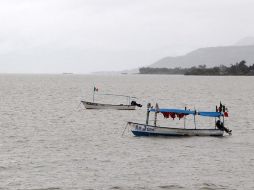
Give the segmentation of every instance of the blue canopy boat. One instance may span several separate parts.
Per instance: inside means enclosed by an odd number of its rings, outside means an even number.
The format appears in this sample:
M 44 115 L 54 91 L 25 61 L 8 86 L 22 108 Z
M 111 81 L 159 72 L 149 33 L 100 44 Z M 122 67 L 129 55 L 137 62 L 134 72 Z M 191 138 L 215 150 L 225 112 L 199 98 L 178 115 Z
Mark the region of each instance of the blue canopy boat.
M 180 109 L 159 108 L 157 103 L 155 108 L 152 108 L 150 102 L 147 106 L 147 115 L 145 124 L 133 122 L 127 122 L 127 126 L 131 126 L 132 133 L 136 136 L 223 136 L 224 132 L 226 132 L 231 135 L 232 131 L 224 126 L 225 120 L 223 119 L 229 115 L 224 108 L 221 103 L 218 110 L 216 106 L 216 112 L 198 111 L 194 110 Z M 184 123 L 183 127 L 179 128 L 166 127 L 158 126 L 157 123 L 157 113 L 162 113 L 166 119 L 167 118 L 172 117 L 173 119 L 176 117 L 180 118 L 184 118 Z M 215 118 L 215 124 L 213 128 L 207 128 L 209 129 L 201 128 L 196 128 L 196 116 L 211 117 Z M 195 128 L 186 128 L 186 123 L 185 123 L 187 115 L 192 115 L 194 118 L 194 122 Z M 154 116 L 154 121 L 153 125 L 149 124 L 149 118 L 150 112 L 154 112 L 155 118 Z

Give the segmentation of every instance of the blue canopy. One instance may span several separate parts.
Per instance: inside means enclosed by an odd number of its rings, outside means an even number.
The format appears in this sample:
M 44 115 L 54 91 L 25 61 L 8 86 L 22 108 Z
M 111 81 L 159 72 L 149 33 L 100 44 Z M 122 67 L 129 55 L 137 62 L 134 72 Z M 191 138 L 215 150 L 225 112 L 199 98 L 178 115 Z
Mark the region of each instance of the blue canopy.
M 181 113 L 186 114 L 193 114 L 194 116 L 195 112 L 195 111 L 188 110 L 174 109 L 167 109 L 163 108 L 158 110 L 157 111 L 163 113 L 165 112 L 169 112 L 181 114 Z M 156 112 L 156 110 L 157 109 L 151 109 L 148 111 L 155 112 Z
M 157 111 L 162 113 L 169 112 L 179 114 L 183 114 L 190 115 L 188 114 L 197 115 L 211 117 L 219 117 L 224 115 L 220 112 L 211 112 L 201 111 L 199 112 L 191 110 L 178 109 L 174 109 L 162 108 L 157 110 L 153 108 L 154 109 L 149 109 L 150 112 L 155 112 Z
M 219 117 L 224 115 L 220 112 L 207 112 L 201 111 L 197 113 L 199 114 L 198 115 L 202 116 L 213 117 Z

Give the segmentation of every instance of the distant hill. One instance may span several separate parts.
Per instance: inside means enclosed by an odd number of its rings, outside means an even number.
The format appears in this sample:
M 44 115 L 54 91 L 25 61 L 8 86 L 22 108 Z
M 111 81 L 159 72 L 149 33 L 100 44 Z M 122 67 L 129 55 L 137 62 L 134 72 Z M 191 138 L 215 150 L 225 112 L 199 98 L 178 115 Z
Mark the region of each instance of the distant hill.
M 235 64 L 237 62 L 241 62 L 239 61 L 244 60 L 249 64 L 253 64 L 254 62 L 254 45 L 242 46 L 237 45 L 233 46 L 211 47 L 205 48 L 201 48 L 193 51 L 183 56 L 170 57 L 166 57 L 160 60 L 149 66 L 147 67 L 160 68 L 171 68 L 180 67 L 184 68 L 201 65 L 205 65 L 208 67 L 212 67 L 221 65 L 230 66 L 231 64 Z M 244 40 L 243 41 L 239 41 L 239 43 L 237 44 L 245 43 Z
M 237 46 L 250 46 L 254 45 L 254 37 L 248 36 L 250 37 L 247 37 L 243 38 L 236 43 L 234 44 Z

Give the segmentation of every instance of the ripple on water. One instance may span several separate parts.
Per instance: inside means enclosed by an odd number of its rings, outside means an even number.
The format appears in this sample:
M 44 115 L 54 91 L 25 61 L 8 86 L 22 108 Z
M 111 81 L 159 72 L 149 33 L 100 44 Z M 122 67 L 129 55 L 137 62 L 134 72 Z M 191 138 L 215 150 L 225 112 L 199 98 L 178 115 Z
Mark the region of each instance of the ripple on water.
M 211 183 L 204 183 L 199 186 L 199 190 L 222 190 L 231 189 L 231 190 L 233 189 L 227 186 L 219 185 L 218 185 Z
M 177 190 L 180 189 L 184 189 L 184 187 L 179 185 L 160 185 L 162 186 L 157 186 L 161 189 L 169 190 L 167 189 L 171 190 L 169 189 L 175 190 L 173 189 Z
M 61 190 L 61 188 L 59 187 L 50 187 L 46 188 L 39 188 L 25 189 L 18 189 L 21 190 Z

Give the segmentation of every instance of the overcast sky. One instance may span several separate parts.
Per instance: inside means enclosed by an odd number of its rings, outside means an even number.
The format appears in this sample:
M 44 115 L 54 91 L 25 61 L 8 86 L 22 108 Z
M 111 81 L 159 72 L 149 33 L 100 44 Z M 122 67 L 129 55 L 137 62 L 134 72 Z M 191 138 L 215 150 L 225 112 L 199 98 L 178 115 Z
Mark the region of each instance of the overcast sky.
M 0 73 L 60 73 L 64 72 L 87 73 L 98 71 L 122 70 L 135 68 L 150 64 L 165 56 L 181 55 L 200 47 L 230 45 L 247 36 L 254 36 L 254 0 L 248 0 L 0 0 Z

